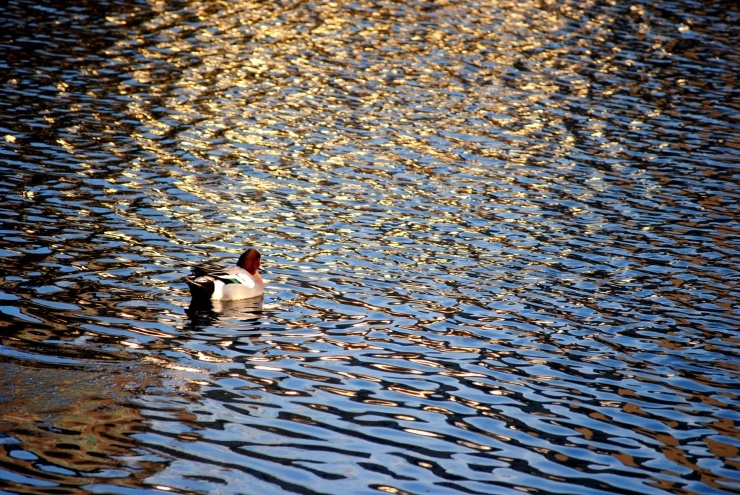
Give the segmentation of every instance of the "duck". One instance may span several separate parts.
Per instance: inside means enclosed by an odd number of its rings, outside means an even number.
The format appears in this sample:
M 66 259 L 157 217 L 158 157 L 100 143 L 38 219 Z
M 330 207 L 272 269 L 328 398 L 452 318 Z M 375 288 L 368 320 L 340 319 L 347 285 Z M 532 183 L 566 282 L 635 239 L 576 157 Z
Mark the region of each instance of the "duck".
M 250 248 L 240 256 L 235 266 L 231 266 L 224 268 L 217 267 L 199 266 L 192 268 L 192 275 L 185 280 L 189 287 L 193 300 L 229 301 L 254 298 L 264 296 L 264 283 L 258 271 L 261 265 L 261 253 L 256 248 Z

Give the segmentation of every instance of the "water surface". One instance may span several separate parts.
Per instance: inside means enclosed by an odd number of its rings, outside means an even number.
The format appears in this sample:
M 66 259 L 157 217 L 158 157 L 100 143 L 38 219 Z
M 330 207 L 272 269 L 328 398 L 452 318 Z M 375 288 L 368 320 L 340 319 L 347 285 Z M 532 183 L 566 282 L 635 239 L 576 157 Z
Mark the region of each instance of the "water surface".
M 719 494 L 740 491 L 738 316 L 738 95 L 738 11 L 733 2 L 421 2 L 277 2 L 79 1 L 63 4 L 17 0 L 0 7 L 0 316 L 0 490 L 8 493 L 475 494 Z M 184 278 L 194 262 L 234 260 L 249 245 L 261 248 L 268 290 L 265 299 L 192 308 Z

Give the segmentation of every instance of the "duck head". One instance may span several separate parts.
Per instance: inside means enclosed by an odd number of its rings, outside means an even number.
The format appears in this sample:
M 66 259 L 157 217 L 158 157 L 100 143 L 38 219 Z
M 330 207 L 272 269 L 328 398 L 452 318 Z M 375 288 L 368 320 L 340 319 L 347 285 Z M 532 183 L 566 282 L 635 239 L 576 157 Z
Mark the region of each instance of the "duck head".
M 252 275 L 255 275 L 261 264 L 261 256 L 260 252 L 256 249 L 250 248 L 242 254 L 239 258 L 236 265 L 246 270 Z

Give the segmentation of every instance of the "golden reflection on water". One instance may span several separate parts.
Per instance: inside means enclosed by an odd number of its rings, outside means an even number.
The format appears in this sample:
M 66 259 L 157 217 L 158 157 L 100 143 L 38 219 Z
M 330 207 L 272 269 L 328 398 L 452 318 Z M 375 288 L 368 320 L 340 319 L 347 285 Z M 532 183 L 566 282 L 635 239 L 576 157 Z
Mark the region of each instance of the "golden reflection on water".
M 562 63 L 568 22 L 579 15 L 572 5 L 547 5 L 540 2 L 494 2 L 487 17 L 465 5 L 436 5 L 431 12 L 359 2 L 349 5 L 319 4 L 288 9 L 253 2 L 195 3 L 180 11 L 149 19 L 135 36 L 109 52 L 129 71 L 131 79 L 118 89 L 130 99 L 129 113 L 151 131 L 133 135 L 143 149 L 153 150 L 153 157 L 171 169 L 178 188 L 208 203 L 233 210 L 232 229 L 244 222 L 269 231 L 282 225 L 260 221 L 260 215 L 269 212 L 272 197 L 298 165 L 309 173 L 289 184 L 293 194 L 284 199 L 297 202 L 329 192 L 322 188 L 322 174 L 346 166 L 359 188 L 334 197 L 343 204 L 364 188 L 375 188 L 379 177 L 392 180 L 397 170 L 411 170 L 421 178 L 446 178 L 406 154 L 451 164 L 458 162 L 461 150 L 483 157 L 500 160 L 498 167 L 527 163 L 537 152 L 529 141 L 544 129 L 563 129 L 564 119 L 543 110 L 531 112 L 532 103 L 546 102 L 561 90 L 560 78 L 577 97 L 588 94 L 588 81 L 578 74 L 578 62 Z M 213 227 L 193 209 L 173 208 L 164 201 L 154 205 L 168 216 L 194 226 Z M 406 183 L 403 190 L 384 195 L 379 204 L 391 205 L 425 193 L 418 183 Z M 509 68 L 518 64 L 523 53 L 529 54 L 527 63 L 548 71 L 533 71 L 525 82 L 510 78 Z M 211 170 L 215 176 L 242 176 L 238 191 L 215 187 L 203 170 Z M 603 31 L 605 37 L 613 20 L 601 15 L 583 28 L 591 33 Z M 575 143 L 574 137 L 560 132 L 559 153 L 564 156 Z M 466 165 L 471 172 L 485 176 L 491 169 L 474 159 Z M 131 171 L 146 185 L 144 162 L 131 163 Z M 592 138 L 602 137 L 604 130 L 597 116 L 583 118 L 593 120 Z M 325 202 L 304 203 L 303 215 L 323 210 Z M 130 50 L 155 63 L 131 65 Z M 270 173 L 243 175 L 244 164 Z M 434 107 L 435 129 L 423 125 Z M 445 200 L 460 208 L 465 195 Z M 422 56 L 430 62 L 418 67 L 413 58 Z M 613 70 L 606 58 L 600 70 Z M 140 228 L 153 229 L 145 222 L 137 222 Z M 466 179 L 452 187 L 464 189 Z M 530 193 L 548 185 L 535 184 Z M 544 106 L 558 108 L 557 100 Z

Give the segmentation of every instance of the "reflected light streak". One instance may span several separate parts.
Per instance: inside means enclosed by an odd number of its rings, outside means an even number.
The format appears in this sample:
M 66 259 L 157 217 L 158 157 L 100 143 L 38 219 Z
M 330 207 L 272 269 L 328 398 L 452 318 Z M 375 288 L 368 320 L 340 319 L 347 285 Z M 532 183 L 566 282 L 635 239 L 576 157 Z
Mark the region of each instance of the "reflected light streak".
M 475 450 L 484 451 L 491 451 L 492 449 L 491 447 L 479 444 L 474 443 L 469 441 L 462 440 L 458 440 L 457 442 L 458 444 Z
M 334 387 L 327 386 L 324 385 L 315 387 L 338 395 L 349 397 L 357 397 L 358 393 L 355 391 L 341 389 Z
M 433 432 L 422 430 L 406 428 L 404 428 L 403 431 L 413 434 L 423 436 L 437 438 L 442 438 L 442 435 Z
M 414 390 L 396 385 L 390 385 L 387 389 L 400 393 L 418 398 L 425 399 L 436 394 L 436 391 L 428 391 Z

